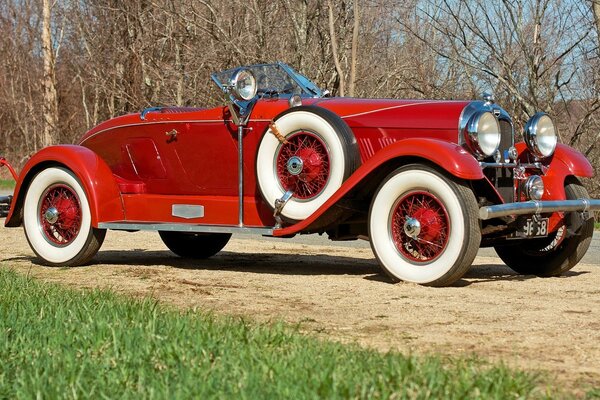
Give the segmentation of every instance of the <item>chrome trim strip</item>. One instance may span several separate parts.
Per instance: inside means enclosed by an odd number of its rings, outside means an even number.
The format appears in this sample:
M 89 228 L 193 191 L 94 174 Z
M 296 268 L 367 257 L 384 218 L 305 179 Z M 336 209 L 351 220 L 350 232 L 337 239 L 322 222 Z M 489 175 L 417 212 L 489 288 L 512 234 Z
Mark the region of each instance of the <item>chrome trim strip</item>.
M 542 169 L 542 165 L 539 163 L 511 163 L 513 162 L 505 163 L 495 163 L 483 162 L 479 162 L 480 166 L 483 168 L 517 168 L 515 167 L 531 168 Z
M 600 210 L 600 200 L 594 199 L 580 199 L 576 200 L 544 201 L 531 201 L 511 203 L 501 204 L 481 207 L 479 211 L 479 218 L 483 220 L 511 215 L 518 215 L 535 214 L 559 212 L 586 212 L 592 210 Z
M 146 231 L 169 231 L 188 232 L 211 233 L 229 233 L 252 234 L 260 234 L 270 236 L 273 234 L 273 228 L 259 228 L 232 226 L 206 225 L 185 224 L 167 223 L 149 223 L 127 222 L 110 222 L 97 224 L 100 229 Z
M 219 119 L 217 120 L 181 120 L 159 121 L 142 122 L 130 124 L 120 125 L 104 129 L 100 131 L 96 132 L 83 140 L 78 144 L 81 145 L 86 141 L 98 135 L 106 132 L 122 128 L 126 128 L 138 126 L 146 126 L 154 124 L 170 124 L 193 123 L 229 123 L 234 122 L 231 120 Z M 270 122 L 273 120 L 267 119 L 251 119 L 247 122 Z
M 384 111 L 401 108 L 420 105 L 427 104 L 434 104 L 454 102 L 462 102 L 464 101 L 450 100 L 441 100 L 439 101 L 422 101 L 415 103 L 406 104 L 387 107 L 382 108 L 378 109 L 349 115 L 341 116 L 342 119 L 350 118 L 358 116 L 361 116 L 373 113 Z

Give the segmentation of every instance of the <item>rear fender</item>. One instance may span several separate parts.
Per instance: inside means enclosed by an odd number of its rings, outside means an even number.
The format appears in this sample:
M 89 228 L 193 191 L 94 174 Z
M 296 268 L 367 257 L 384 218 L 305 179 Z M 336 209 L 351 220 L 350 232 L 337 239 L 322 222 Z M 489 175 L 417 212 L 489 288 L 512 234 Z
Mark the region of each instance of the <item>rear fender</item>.
M 9 214 L 6 219 L 5 226 L 10 227 L 20 226 L 22 222 L 22 208 L 26 192 L 34 176 L 42 170 L 47 168 L 60 166 L 68 169 L 74 173 L 82 184 L 86 192 L 91 209 L 92 225 L 97 228 L 99 222 L 115 221 L 124 219 L 124 214 L 118 187 L 111 170 L 101 158 L 91 150 L 82 146 L 70 145 L 61 145 L 44 148 L 33 156 L 26 164 L 20 174 L 14 192 L 14 197 Z
M 484 178 L 482 170 L 477 160 L 463 148 L 456 144 L 434 139 L 412 138 L 398 141 L 386 147 L 378 152 L 351 175 L 338 190 L 318 209 L 308 218 L 291 226 L 273 231 L 273 236 L 283 236 L 292 235 L 308 228 L 331 207 L 339 201 L 353 189 L 377 174 L 378 170 L 386 164 L 391 163 L 398 166 L 408 162 L 421 162 L 434 164 L 451 175 L 463 180 L 479 180 Z

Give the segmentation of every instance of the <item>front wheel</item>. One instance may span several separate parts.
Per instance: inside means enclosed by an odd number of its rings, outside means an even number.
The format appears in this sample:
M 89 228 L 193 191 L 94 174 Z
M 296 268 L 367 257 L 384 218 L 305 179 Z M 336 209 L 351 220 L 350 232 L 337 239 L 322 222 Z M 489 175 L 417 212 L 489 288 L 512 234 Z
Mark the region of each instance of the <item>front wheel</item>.
M 495 250 L 499 256 L 511 269 L 520 274 L 527 275 L 534 275 L 545 277 L 558 276 L 571 269 L 582 259 L 591 244 L 594 228 L 594 219 L 590 218 L 583 222 L 576 232 L 569 232 L 575 229 L 572 222 L 576 217 L 573 212 L 565 216 L 567 223 L 546 238 L 522 240 L 509 245 L 495 246 Z M 564 186 L 567 200 L 580 199 L 588 199 L 589 195 L 587 191 L 575 177 Z
M 72 172 L 63 168 L 53 167 L 41 171 L 33 179 L 25 195 L 23 214 L 24 229 L 28 241 L 35 254 L 43 260 L 45 264 L 52 266 L 78 266 L 86 263 L 97 253 L 103 242 L 107 230 L 96 229 L 91 224 L 91 213 L 87 195 L 82 185 Z
M 395 281 L 402 280 L 432 286 L 446 286 L 461 278 L 467 272 L 475 257 L 481 241 L 481 236 L 477 213 L 478 209 L 474 194 L 466 185 L 449 177 L 426 165 L 412 164 L 393 171 L 379 187 L 372 202 L 369 215 L 369 232 L 372 249 L 385 272 Z
M 182 232 L 158 231 L 163 242 L 172 252 L 181 257 L 186 258 L 203 259 L 208 258 L 216 254 L 223 249 L 230 239 L 232 235 L 228 233 L 194 233 Z

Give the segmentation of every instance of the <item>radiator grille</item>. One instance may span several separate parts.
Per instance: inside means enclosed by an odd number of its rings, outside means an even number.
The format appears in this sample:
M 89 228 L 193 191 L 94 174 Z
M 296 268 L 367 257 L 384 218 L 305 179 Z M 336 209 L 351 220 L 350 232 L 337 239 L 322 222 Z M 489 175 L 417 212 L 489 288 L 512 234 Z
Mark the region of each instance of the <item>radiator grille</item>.
M 513 146 L 514 142 L 513 133 L 513 129 L 510 121 L 505 120 L 500 118 L 499 123 L 500 127 L 501 139 L 499 147 L 500 152 L 504 160 L 508 158 L 508 150 Z
M 488 177 L 494 185 L 506 204 L 514 201 L 514 189 L 513 170 L 508 168 L 502 168 L 489 170 Z M 499 147 L 500 153 L 502 156 L 502 161 L 508 160 L 508 150 L 514 145 L 513 130 L 510 120 L 500 119 L 499 122 L 501 135 L 501 139 Z

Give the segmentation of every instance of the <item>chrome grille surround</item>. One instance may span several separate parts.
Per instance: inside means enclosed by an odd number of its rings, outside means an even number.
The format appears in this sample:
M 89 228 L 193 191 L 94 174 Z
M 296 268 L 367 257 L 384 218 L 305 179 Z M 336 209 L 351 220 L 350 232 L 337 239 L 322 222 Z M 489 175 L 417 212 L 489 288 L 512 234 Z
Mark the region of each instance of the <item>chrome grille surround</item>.
M 492 112 L 497 118 L 500 125 L 501 133 L 501 140 L 499 148 L 501 152 L 503 160 L 508 159 L 508 154 L 503 153 L 509 150 L 510 147 L 514 145 L 514 130 L 511 118 L 508 113 L 496 104 L 482 101 L 472 101 L 465 106 L 459 118 L 458 135 L 458 139 L 457 143 L 469 150 L 468 145 L 464 136 L 464 132 L 467 125 L 475 113 L 482 111 Z
M 495 162 L 493 155 L 483 159 L 479 159 L 485 175 L 488 180 L 493 184 L 497 191 L 506 203 L 514 202 L 516 197 L 514 169 L 513 165 L 517 165 L 509 158 L 509 149 L 514 146 L 514 129 L 512 121 L 508 113 L 499 106 L 489 101 L 471 101 L 463 110 L 459 119 L 458 140 L 459 144 L 477 157 L 472 151 L 464 135 L 465 129 L 473 116 L 477 113 L 483 111 L 491 112 L 498 120 L 500 128 L 501 138 L 498 149 L 500 152 L 500 163 Z

